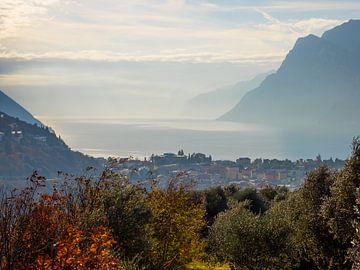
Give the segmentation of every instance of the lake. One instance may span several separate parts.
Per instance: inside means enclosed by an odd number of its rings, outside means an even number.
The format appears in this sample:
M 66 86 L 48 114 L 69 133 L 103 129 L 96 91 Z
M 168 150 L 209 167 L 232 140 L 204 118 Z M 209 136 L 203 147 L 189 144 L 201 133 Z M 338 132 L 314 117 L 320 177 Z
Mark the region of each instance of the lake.
M 129 156 L 141 158 L 148 157 L 152 154 L 160 154 L 166 152 L 176 152 L 181 148 L 186 153 L 200 152 L 211 156 L 215 159 L 225 159 L 234 160 L 239 157 L 245 157 L 256 158 L 256 157 L 285 159 L 314 158 L 318 153 L 324 158 L 346 158 L 350 153 L 350 145 L 352 137 L 356 135 L 349 132 L 295 131 L 283 130 L 246 124 L 207 120 L 179 119 L 68 119 L 40 118 L 44 123 L 51 126 L 64 140 L 71 148 L 96 157 L 105 157 L 114 156 L 125 157 Z

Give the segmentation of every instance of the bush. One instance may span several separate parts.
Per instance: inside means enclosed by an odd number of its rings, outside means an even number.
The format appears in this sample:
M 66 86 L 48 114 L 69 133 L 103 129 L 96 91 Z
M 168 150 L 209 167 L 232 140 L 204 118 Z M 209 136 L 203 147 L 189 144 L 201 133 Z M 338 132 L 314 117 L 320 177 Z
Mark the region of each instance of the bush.
M 177 186 L 176 179 L 171 182 L 167 188 L 162 190 L 154 188 L 150 194 L 148 199 L 152 212 L 153 216 L 151 224 L 152 240 L 152 245 L 148 259 L 152 269 L 184 269 L 185 265 L 191 261 L 198 258 L 203 254 L 205 243 L 200 237 L 200 232 L 205 224 L 204 216 L 205 212 L 203 205 L 193 201 L 192 193 L 185 187 L 181 185 Z
M 210 230 L 209 239 L 209 244 L 213 253 L 221 260 L 229 262 L 234 269 L 289 269 L 292 260 L 288 254 L 291 244 L 290 240 L 291 230 L 290 225 L 277 208 L 263 215 L 257 215 L 248 210 L 246 203 L 236 203 L 229 210 L 219 215 Z

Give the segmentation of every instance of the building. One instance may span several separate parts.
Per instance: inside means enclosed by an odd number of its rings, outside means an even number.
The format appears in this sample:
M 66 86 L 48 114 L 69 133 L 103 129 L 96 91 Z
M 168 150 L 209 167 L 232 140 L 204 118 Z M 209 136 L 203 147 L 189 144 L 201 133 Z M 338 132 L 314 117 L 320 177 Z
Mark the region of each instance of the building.
M 11 133 L 11 134 L 15 140 L 19 142 L 23 139 L 23 135 L 22 131 L 18 130 L 13 130 Z
M 184 163 L 187 161 L 187 157 L 183 155 L 177 155 L 173 153 L 163 153 L 165 154 L 161 155 L 152 156 L 151 159 L 154 164 L 155 165 L 160 166 L 158 165 L 162 165 L 179 164 Z
M 205 154 L 201 153 L 193 153 L 190 157 L 189 159 L 190 163 L 211 163 L 212 159 L 212 157 L 211 156 L 207 157 Z
M 235 167 L 227 167 L 225 171 L 225 174 L 226 178 L 227 178 L 231 180 L 238 180 L 239 178 L 239 168 Z

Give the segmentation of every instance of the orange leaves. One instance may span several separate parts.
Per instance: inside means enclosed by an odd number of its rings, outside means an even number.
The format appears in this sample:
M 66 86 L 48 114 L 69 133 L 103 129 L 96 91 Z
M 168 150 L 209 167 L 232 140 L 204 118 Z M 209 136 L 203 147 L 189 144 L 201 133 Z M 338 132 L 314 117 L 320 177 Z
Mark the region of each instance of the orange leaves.
M 0 269 L 11 269 L 21 270 L 25 269 L 52 270 L 81 270 L 90 269 L 109 270 L 122 269 L 123 265 L 143 266 L 147 269 L 181 269 L 191 260 L 202 254 L 204 243 L 198 233 L 204 225 L 204 206 L 192 198 L 191 193 L 187 188 L 170 184 L 168 189 L 149 192 L 140 187 L 131 185 L 124 179 L 108 170 L 98 178 L 78 177 L 72 182 L 65 182 L 50 194 L 41 193 L 42 178 L 34 176 L 35 180 L 30 182 L 30 187 L 6 200 L 0 201 L 0 210 L 7 214 L 0 217 L 0 258 L 5 258 L 0 263 Z M 114 249 L 118 252 L 115 256 Z M 10 247 L 5 249 L 1 246 Z
M 71 225 L 69 225 L 60 241 L 59 241 L 54 245 L 55 253 L 54 259 L 47 255 L 38 257 L 36 263 L 36 269 L 41 270 L 60 270 L 65 269 L 78 270 L 93 269 L 106 270 L 119 269 L 120 261 L 111 254 L 110 249 L 115 242 L 111 237 L 111 233 L 108 228 L 101 226 L 95 229 L 90 236 L 86 237 L 84 233 L 79 229 Z
M 58 189 L 54 187 L 53 191 L 49 194 L 41 192 L 45 179 L 34 172 L 29 182 L 29 186 L 22 191 L 12 193 L 10 197 L 0 199 L 0 249 L 0 269 L 19 270 L 37 269 L 41 270 L 54 269 L 78 270 L 83 269 L 102 269 L 106 270 L 119 269 L 119 260 L 115 258 L 111 250 L 114 243 L 110 229 L 100 226 L 103 221 L 93 214 L 98 212 L 100 191 L 106 187 L 103 180 L 98 178 L 96 182 L 89 178 L 81 178 L 72 183 L 64 182 Z M 93 220 L 89 218 L 92 214 Z

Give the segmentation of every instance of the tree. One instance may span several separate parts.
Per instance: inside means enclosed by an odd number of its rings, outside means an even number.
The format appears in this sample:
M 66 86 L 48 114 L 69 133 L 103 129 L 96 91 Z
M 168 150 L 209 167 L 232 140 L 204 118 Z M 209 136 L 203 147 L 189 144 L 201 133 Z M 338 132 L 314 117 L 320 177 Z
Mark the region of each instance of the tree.
M 327 221 L 323 216 L 321 212 L 321 206 L 329 195 L 331 186 L 335 178 L 335 174 L 325 167 L 321 167 L 316 170 L 308 174 L 304 186 L 297 192 L 291 195 L 287 201 L 288 215 L 294 228 L 292 236 L 292 241 L 299 263 L 299 269 L 333 269 L 334 258 L 337 254 L 338 243 L 334 241 L 327 225 Z
M 252 188 L 245 188 L 247 189 L 239 190 L 232 195 L 232 198 L 240 202 L 247 201 L 249 202 L 248 206 L 251 211 L 256 214 L 263 213 L 267 210 L 267 208 L 263 199 L 259 195 L 257 190 Z
M 356 233 L 353 237 L 352 243 L 352 247 L 349 251 L 349 258 L 352 262 L 352 269 L 355 270 L 360 270 L 360 190 L 358 189 L 357 188 L 356 197 L 356 204 L 355 209 L 356 217 L 353 221 L 353 226 L 355 230 Z
M 4 197 L 0 202 L 0 268 L 8 270 L 43 269 L 115 269 L 116 259 L 109 253 L 114 242 L 111 238 L 111 230 L 102 226 L 96 226 L 90 221 L 82 219 L 90 217 L 89 213 L 95 213 L 94 209 L 98 209 L 98 194 L 102 194 L 101 189 L 106 189 L 105 179 L 104 175 L 93 182 L 87 177 L 75 178 L 77 188 L 73 189 L 69 187 L 66 179 L 61 189 L 54 188 L 50 194 L 40 192 L 40 188 L 45 188 L 45 178 L 34 172 L 29 179 L 29 186 L 18 193 L 14 192 L 10 197 Z
M 71 218 L 69 214 L 64 211 L 64 198 L 55 192 L 51 195 L 43 194 L 38 195 L 39 189 L 45 185 L 45 178 L 34 172 L 29 179 L 29 186 L 19 193 L 13 192 L 10 197 L 4 197 L 0 204 L 0 251 L 1 263 L 0 268 L 9 270 L 14 269 L 29 269 L 29 266 L 33 265 L 38 254 L 51 253 L 53 244 L 58 240 L 64 227 Z
M 360 187 L 360 139 L 356 137 L 353 141 L 353 148 L 351 158 L 346 163 L 345 167 L 337 176 L 330 189 L 330 194 L 322 206 L 321 210 L 333 239 L 338 243 L 335 256 L 332 257 L 334 266 L 340 266 L 344 269 L 351 269 L 351 261 L 347 258 L 347 254 L 352 245 L 354 237 L 357 233 L 354 223 L 358 217 L 358 213 L 356 212 L 357 204 L 357 191 Z
M 259 191 L 259 195 L 262 200 L 263 200 L 265 207 L 265 209 L 269 209 L 275 202 L 278 202 L 286 199 L 287 196 L 289 191 L 286 187 L 282 186 L 273 187 L 271 186 L 267 186 Z
M 104 191 L 101 197 L 102 204 L 101 208 L 106 218 L 106 226 L 112 229 L 113 237 L 117 243 L 115 246 L 125 258 L 131 260 L 138 255 L 147 253 L 151 243 L 150 234 L 150 223 L 152 215 L 151 210 L 147 202 L 147 191 L 138 186 L 129 184 L 125 179 L 120 179 L 117 184 L 114 183 L 112 188 Z
M 202 255 L 205 244 L 200 237 L 200 232 L 205 224 L 204 218 L 205 212 L 204 208 L 202 204 L 198 204 L 192 201 L 191 193 L 184 185 L 177 185 L 176 179 L 171 181 L 169 185 L 166 189 L 160 190 L 155 187 L 149 195 L 148 201 L 151 208 L 153 217 L 150 225 L 152 234 L 152 244 L 148 258 L 151 269 L 184 269 L 186 264 Z
M 207 190 L 204 191 L 206 206 L 206 219 L 209 225 L 211 226 L 215 218 L 219 213 L 224 211 L 228 208 L 227 205 L 227 199 L 224 191 L 221 187 L 217 187 L 215 188 L 211 188 Z
M 291 227 L 281 211 L 281 208 L 277 208 L 270 212 L 263 215 L 258 215 L 248 210 L 247 202 L 242 202 L 233 204 L 230 209 L 218 215 L 214 223 L 210 229 L 209 239 L 209 243 L 212 253 L 216 255 L 219 259 L 229 262 L 234 269 L 290 269 L 292 261 L 289 255 L 291 244 L 290 239 L 291 231 Z

